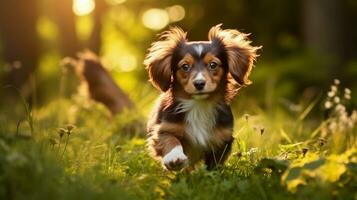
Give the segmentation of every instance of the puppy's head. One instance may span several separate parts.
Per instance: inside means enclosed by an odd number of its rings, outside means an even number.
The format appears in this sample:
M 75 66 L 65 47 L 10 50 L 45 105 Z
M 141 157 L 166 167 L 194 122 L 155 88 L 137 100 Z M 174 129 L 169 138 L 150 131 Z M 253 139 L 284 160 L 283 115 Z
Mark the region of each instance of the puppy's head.
M 189 96 L 205 98 L 216 92 L 223 84 L 223 88 L 229 83 L 228 79 L 233 79 L 240 87 L 251 83 L 248 77 L 252 68 L 254 60 L 257 57 L 256 52 L 260 47 L 254 47 L 250 45 L 250 41 L 247 39 L 247 35 L 231 29 L 222 30 L 220 25 L 211 28 L 208 35 L 209 41 L 187 42 L 186 35 L 180 28 L 172 28 L 162 34 L 159 41 L 153 43 L 144 62 L 147 68 L 150 79 L 154 86 L 163 91 L 167 91 L 170 87 L 175 86 L 182 89 Z

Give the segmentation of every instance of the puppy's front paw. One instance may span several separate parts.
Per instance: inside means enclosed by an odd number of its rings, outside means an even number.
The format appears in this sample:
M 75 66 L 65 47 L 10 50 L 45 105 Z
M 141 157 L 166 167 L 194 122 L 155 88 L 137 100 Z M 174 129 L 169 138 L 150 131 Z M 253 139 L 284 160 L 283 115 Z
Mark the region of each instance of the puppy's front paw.
M 188 159 L 186 155 L 183 152 L 182 146 L 176 146 L 167 154 L 163 157 L 162 162 L 166 169 L 170 170 L 174 170 L 177 171 L 182 169 L 188 165 Z

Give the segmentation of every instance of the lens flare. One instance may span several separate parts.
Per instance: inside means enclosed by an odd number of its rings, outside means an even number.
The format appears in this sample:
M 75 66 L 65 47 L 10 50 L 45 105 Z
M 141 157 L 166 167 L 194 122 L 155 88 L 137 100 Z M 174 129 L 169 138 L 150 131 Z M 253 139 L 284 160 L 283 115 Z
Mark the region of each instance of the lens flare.
M 73 3 L 73 11 L 77 16 L 81 16 L 90 14 L 95 8 L 95 4 L 94 0 L 74 0 Z

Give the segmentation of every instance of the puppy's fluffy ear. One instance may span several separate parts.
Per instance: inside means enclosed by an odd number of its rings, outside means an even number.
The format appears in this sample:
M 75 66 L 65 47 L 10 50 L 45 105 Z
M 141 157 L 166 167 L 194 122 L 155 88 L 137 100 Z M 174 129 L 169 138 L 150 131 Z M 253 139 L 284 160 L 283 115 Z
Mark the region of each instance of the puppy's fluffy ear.
M 151 83 L 158 89 L 162 91 L 167 91 L 170 87 L 172 79 L 172 69 L 171 64 L 172 56 L 175 50 L 178 46 L 186 41 L 186 34 L 181 28 L 174 27 L 164 32 L 160 36 L 160 40 L 152 44 L 148 51 L 149 51 L 144 61 L 144 65 L 145 65 L 148 72 Z
M 217 42 L 223 45 L 226 51 L 227 55 L 228 62 L 229 72 L 236 82 L 237 82 L 241 85 L 249 85 L 251 82 L 248 77 L 252 69 L 254 62 L 257 56 L 256 51 L 262 47 L 255 47 L 250 45 L 251 41 L 249 41 L 247 37 L 250 34 L 245 34 L 233 29 L 229 29 L 221 30 L 221 23 L 211 28 L 208 34 L 208 37 L 211 42 Z

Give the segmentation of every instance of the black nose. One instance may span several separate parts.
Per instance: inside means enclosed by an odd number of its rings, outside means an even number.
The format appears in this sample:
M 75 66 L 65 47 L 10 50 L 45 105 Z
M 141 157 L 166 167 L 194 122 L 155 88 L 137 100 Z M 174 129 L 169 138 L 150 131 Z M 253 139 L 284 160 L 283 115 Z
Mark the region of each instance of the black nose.
M 202 90 L 203 89 L 205 85 L 205 81 L 203 80 L 196 80 L 195 82 L 194 80 L 194 85 L 197 90 Z

